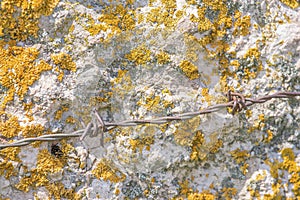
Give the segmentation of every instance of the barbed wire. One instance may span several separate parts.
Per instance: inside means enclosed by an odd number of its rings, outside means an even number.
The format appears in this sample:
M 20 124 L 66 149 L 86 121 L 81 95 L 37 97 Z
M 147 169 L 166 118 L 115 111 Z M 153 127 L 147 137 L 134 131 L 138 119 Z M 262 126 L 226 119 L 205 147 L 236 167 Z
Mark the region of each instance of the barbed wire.
M 38 137 L 26 138 L 15 141 L 10 143 L 4 141 L 2 136 L 2 143 L 4 142 L 6 143 L 0 145 L 0 150 L 9 147 L 18 147 L 28 145 L 34 142 L 41 141 L 55 141 L 63 139 L 63 138 L 80 137 L 80 140 L 84 140 L 84 138 L 88 135 L 91 137 L 96 137 L 100 132 L 101 140 L 101 144 L 103 147 L 104 133 L 119 126 L 123 127 L 126 126 L 134 126 L 144 124 L 163 124 L 171 121 L 178 120 L 187 120 L 199 115 L 212 113 L 224 108 L 232 108 L 232 114 L 239 112 L 254 104 L 263 103 L 274 98 L 290 98 L 300 96 L 300 92 L 278 92 L 271 95 L 266 95 L 255 99 L 251 98 L 245 98 L 242 94 L 229 91 L 227 94 L 228 102 L 214 105 L 194 112 L 188 112 L 172 116 L 168 116 L 149 119 L 138 119 L 128 120 L 117 122 L 107 122 L 105 123 L 101 117 L 95 109 L 93 109 L 92 114 L 92 120 L 86 125 L 81 121 L 83 129 L 75 131 L 71 133 L 60 133 L 43 135 Z

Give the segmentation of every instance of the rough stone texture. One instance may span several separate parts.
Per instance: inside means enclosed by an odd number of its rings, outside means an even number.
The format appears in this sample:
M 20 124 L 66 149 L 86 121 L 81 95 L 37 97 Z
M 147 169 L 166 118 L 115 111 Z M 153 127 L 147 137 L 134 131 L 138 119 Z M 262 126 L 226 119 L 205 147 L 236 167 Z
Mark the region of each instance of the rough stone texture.
M 40 52 L 34 62 L 43 61 L 53 67 L 40 73 L 34 72 L 40 78 L 30 84 L 23 99 L 14 91 L 14 100 L 4 103 L 10 89 L 4 81 L 0 82 L 2 110 L 0 139 L 4 142 L 51 133 L 68 133 L 81 129 L 92 120 L 91 113 L 95 107 L 105 122 L 114 122 L 133 119 L 147 119 L 193 111 L 226 101 L 225 93 L 230 89 L 254 98 L 279 91 L 300 91 L 300 9 L 297 1 L 241 1 L 211 1 L 156 0 L 152 1 L 50 1 L 48 7 L 37 9 L 30 7 L 28 12 L 37 13 L 39 29 L 36 34 L 14 38 L 9 28 L 3 25 L 1 49 L 0 78 L 13 76 L 8 71 L 21 74 L 16 67 L 4 72 L 9 56 L 16 57 L 15 53 L 7 50 L 16 46 L 26 49 L 32 47 Z M 118 127 L 104 133 L 103 146 L 100 135 L 89 135 L 82 141 L 78 138 L 70 138 L 60 141 L 36 143 L 22 147 L 0 150 L 0 199 L 180 199 L 272 199 L 276 197 L 281 199 L 296 199 L 300 197 L 300 116 L 299 97 L 288 99 L 274 99 L 262 104 L 256 104 L 234 115 L 227 109 L 186 120 L 180 120 L 158 125 L 149 124 L 126 127 Z M 22 10 L 20 5 L 10 0 L 1 2 L 1 15 L 6 14 L 5 5 L 11 3 Z M 20 58 L 13 66 L 26 65 Z M 18 78 L 10 78 L 13 84 L 18 85 Z M 71 67 L 76 63 L 76 71 Z M 15 115 L 18 121 L 12 120 Z

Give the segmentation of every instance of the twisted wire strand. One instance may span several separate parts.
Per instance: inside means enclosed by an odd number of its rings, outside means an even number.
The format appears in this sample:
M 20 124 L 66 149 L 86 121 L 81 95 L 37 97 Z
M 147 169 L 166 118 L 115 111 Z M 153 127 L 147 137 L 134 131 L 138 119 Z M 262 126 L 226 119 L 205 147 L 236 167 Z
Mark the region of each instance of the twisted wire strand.
M 97 136 L 100 132 L 101 136 L 101 143 L 103 146 L 103 136 L 104 132 L 108 131 L 115 128 L 119 126 L 123 127 L 126 126 L 135 126 L 143 124 L 163 124 L 171 121 L 178 120 L 187 120 L 199 115 L 206 114 L 219 111 L 221 109 L 229 107 L 232 108 L 232 115 L 254 104 L 263 103 L 274 98 L 290 98 L 300 96 L 300 92 L 278 92 L 271 95 L 267 95 L 253 99 L 254 98 L 245 98 L 242 94 L 229 91 L 227 95 L 228 98 L 228 102 L 214 105 L 194 112 L 188 112 L 172 116 L 167 116 L 149 119 L 140 119 L 126 120 L 118 122 L 109 122 L 105 123 L 95 109 L 93 111 L 92 120 L 86 127 L 83 123 L 83 129 L 75 131 L 71 133 L 65 133 L 49 134 L 31 138 L 26 138 L 22 139 L 9 143 L 0 144 L 0 150 L 9 147 L 18 147 L 28 145 L 34 142 L 39 141 L 55 141 L 60 140 L 64 138 L 76 137 L 80 137 L 80 140 L 83 140 L 88 134 L 92 137 Z

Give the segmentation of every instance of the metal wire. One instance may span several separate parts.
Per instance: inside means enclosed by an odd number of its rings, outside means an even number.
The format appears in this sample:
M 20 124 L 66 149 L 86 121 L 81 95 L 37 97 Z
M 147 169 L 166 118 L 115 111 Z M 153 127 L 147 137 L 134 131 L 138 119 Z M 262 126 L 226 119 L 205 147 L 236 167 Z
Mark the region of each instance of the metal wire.
M 144 119 L 128 120 L 117 122 L 109 122 L 105 123 L 95 109 L 93 109 L 92 114 L 92 120 L 86 127 L 83 123 L 84 128 L 68 134 L 64 133 L 42 135 L 42 136 L 30 138 L 26 138 L 18 140 L 12 143 L 8 143 L 0 144 L 0 150 L 9 147 L 18 147 L 28 145 L 34 142 L 39 141 L 54 141 L 64 139 L 62 138 L 79 137 L 81 141 L 89 134 L 90 137 L 94 137 L 101 134 L 101 143 L 103 146 L 104 132 L 105 132 L 119 126 L 134 126 L 142 124 L 163 124 L 171 121 L 178 120 L 187 120 L 199 115 L 211 113 L 227 107 L 232 108 L 232 114 L 239 112 L 254 104 L 263 103 L 274 98 L 290 98 L 300 96 L 300 92 L 278 92 L 274 94 L 270 95 L 263 96 L 255 99 L 251 98 L 245 98 L 242 94 L 229 91 L 227 95 L 229 101 L 226 103 L 217 104 L 195 112 L 189 112 L 180 114 L 173 116 L 168 116 L 149 119 Z M 4 141 L 2 136 L 2 143 Z

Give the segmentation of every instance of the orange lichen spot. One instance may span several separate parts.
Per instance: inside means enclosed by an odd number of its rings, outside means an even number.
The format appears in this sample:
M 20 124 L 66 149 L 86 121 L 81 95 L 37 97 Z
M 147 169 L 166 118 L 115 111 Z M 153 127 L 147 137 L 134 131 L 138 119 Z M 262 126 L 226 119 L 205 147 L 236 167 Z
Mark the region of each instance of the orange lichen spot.
M 253 117 L 252 116 L 252 110 L 248 110 L 250 109 L 246 110 L 246 113 L 245 114 L 247 118 Z
M 188 195 L 187 199 L 190 200 L 213 200 L 217 198 L 214 195 L 208 191 L 203 191 L 200 193 L 192 193 Z
M 223 199 L 230 200 L 234 198 L 234 197 L 237 193 L 237 189 L 235 188 L 222 188 L 222 195 Z
M 88 15 L 87 17 L 88 21 L 87 20 L 88 25 L 83 27 L 93 36 L 98 34 L 101 32 L 106 32 L 107 36 L 106 35 L 105 41 L 109 42 L 111 38 L 115 36 L 120 34 L 120 33 L 132 30 L 135 28 L 136 20 L 136 15 L 134 10 L 131 10 L 118 3 L 116 3 L 106 7 L 98 18 L 98 22 L 96 22 L 94 18 L 92 16 Z M 103 41 L 103 38 L 101 38 L 101 41 Z
M 297 172 L 297 170 L 300 170 L 300 167 L 298 167 L 295 161 L 295 155 L 292 149 L 290 148 L 286 148 L 281 151 L 281 155 L 283 159 L 283 161 L 282 168 L 286 170 L 290 173 Z
M 0 150 L 0 175 L 5 175 L 5 178 L 8 179 L 9 177 L 17 175 L 17 169 L 15 169 L 13 164 L 12 161 L 18 162 L 22 162 L 21 161 L 18 156 L 19 151 L 20 153 L 20 148 L 18 147 L 8 147 L 8 148 Z
M 109 161 L 102 159 L 92 171 L 92 175 L 93 173 L 98 179 L 102 179 L 105 181 L 110 181 L 114 183 L 116 183 L 121 182 L 125 180 L 126 176 L 123 174 L 116 168 L 110 165 L 109 166 Z
M 75 72 L 76 72 L 76 65 L 73 61 L 71 56 L 62 52 L 63 53 L 53 54 L 51 55 L 51 59 L 52 59 L 54 64 L 58 65 L 61 69 L 65 70 L 69 70 Z
M 200 149 L 202 145 L 205 141 L 204 138 L 204 134 L 199 131 L 197 131 L 193 139 L 192 144 L 192 151 L 190 155 L 190 158 L 193 162 L 193 160 L 197 160 L 199 157 L 199 147 Z
M 273 138 L 273 132 L 272 131 L 268 129 L 266 132 L 267 136 L 264 138 L 264 142 L 269 143 Z
M 143 133 L 141 134 L 140 135 L 138 139 L 130 139 L 129 141 L 130 147 L 134 153 L 138 149 L 141 154 L 144 148 L 148 151 L 150 151 L 150 148 L 153 143 L 154 145 L 154 135 L 156 131 L 156 126 L 149 125 L 143 128 Z
M 165 52 L 162 51 L 160 52 L 156 55 L 157 61 L 158 64 L 162 65 L 168 63 L 170 60 L 170 55 Z
M 234 35 L 236 36 L 239 35 L 245 36 L 249 34 L 250 32 L 251 23 L 251 19 L 250 16 L 242 16 L 244 17 L 239 17 L 234 24 L 234 29 L 235 27 L 233 34 Z
M 110 28 L 105 24 L 95 24 L 95 20 L 90 17 L 88 23 L 88 27 L 86 28 L 89 32 L 92 35 L 90 36 L 94 36 L 100 33 L 100 31 L 106 31 Z
M 236 150 L 230 152 L 231 155 L 235 160 L 238 164 L 243 163 L 250 157 L 250 153 L 249 155 L 248 151 L 244 150 L 240 150 L 238 147 Z
M 31 110 L 33 106 L 33 103 L 31 102 L 29 103 L 23 103 L 23 108 L 25 112 L 25 116 L 28 118 L 28 122 L 30 122 L 34 120 L 34 117 L 32 115 L 32 110 Z
M 120 190 L 119 188 L 116 188 L 114 193 L 116 194 L 114 195 L 119 195 L 121 191 Z
M 199 33 L 200 32 L 202 32 L 210 30 L 213 25 L 208 18 L 204 17 L 202 21 L 199 21 L 198 26 Z
M 17 136 L 21 129 L 20 124 L 19 126 L 18 118 L 15 116 L 13 116 L 8 119 L 9 120 L 3 121 L 1 119 L 0 124 L 0 134 L 5 137 L 8 138 L 12 138 L 16 136 Z
M 61 148 L 62 152 L 66 155 L 75 150 L 75 149 L 71 144 L 66 142 L 66 140 L 62 140 L 61 143 Z
M 247 50 L 247 51 L 243 56 L 244 59 L 248 58 L 251 59 L 255 59 L 253 58 L 259 59 L 261 55 L 260 51 L 255 47 L 256 48 L 251 48 Z
M 233 60 L 229 63 L 236 68 L 234 69 L 237 70 L 240 65 L 239 61 L 237 60 Z
M 213 101 L 213 96 L 209 94 L 209 88 L 202 88 L 201 92 L 202 98 L 203 96 L 202 102 L 207 102 L 209 106 L 210 104 L 211 106 L 212 99 Z
M 223 147 L 223 141 L 220 139 L 219 139 L 212 145 L 211 146 L 209 149 L 209 152 L 212 153 L 216 153 L 221 149 L 219 148 Z
M 6 104 L 10 101 L 14 101 L 14 95 L 17 94 L 21 100 L 23 99 L 25 94 L 27 93 L 28 89 L 33 83 L 39 79 L 42 72 L 53 68 L 43 60 L 38 63 L 35 61 L 38 57 L 39 53 L 37 49 L 33 48 L 25 48 L 13 46 L 6 49 L 0 48 L 0 84 L 8 89 L 5 97 L 2 103 L 2 107 L 5 108 Z
M 122 99 L 126 96 L 128 95 L 128 91 L 131 91 L 133 88 L 134 87 L 132 82 L 130 73 L 128 73 L 128 70 L 119 70 L 118 72 L 118 76 L 112 80 L 111 81 L 111 85 L 113 86 L 112 91 L 112 93 L 108 95 L 110 96 L 114 95 L 118 95 L 118 97 Z
M 145 100 L 145 103 L 143 103 L 140 101 L 137 102 L 137 105 L 140 105 L 141 107 L 141 105 L 146 108 L 148 109 L 146 110 L 157 110 L 161 99 L 160 100 L 160 96 L 156 96 L 153 94 L 148 96 L 147 96 Z
M 162 89 L 161 95 L 156 95 L 154 94 L 156 93 L 152 92 L 146 96 L 143 95 L 139 100 L 137 103 L 137 105 L 145 108 L 149 111 L 157 112 L 161 112 L 162 111 L 166 108 L 173 108 L 174 106 L 173 102 L 169 100 L 168 99 L 167 97 L 171 95 L 171 92 L 167 93 L 167 91 L 165 88 L 163 91 Z
M 177 144 L 184 146 L 192 146 L 192 145 L 194 141 L 196 142 L 195 145 L 197 144 L 196 140 L 201 138 L 202 137 L 202 133 L 200 131 L 198 132 L 197 128 L 199 127 L 200 121 L 200 116 L 199 118 L 198 116 L 191 119 L 184 121 L 180 122 L 174 126 L 178 127 L 174 133 L 174 139 Z
M 163 6 L 159 7 L 155 7 L 153 8 L 147 13 L 146 18 L 146 22 L 152 23 L 153 24 L 159 27 L 163 26 L 166 31 L 172 30 L 176 27 L 177 23 L 182 16 L 183 14 L 183 12 L 176 9 L 176 5 L 174 8 L 174 3 L 175 2 L 167 0 L 169 1 L 164 1 Z
M 59 0 L 46 0 L 24 1 L 17 1 L 5 0 L 1 2 L 0 16 L 6 16 L 0 18 L 0 35 L 5 35 L 9 36 L 13 40 L 26 40 L 30 36 L 37 37 L 37 33 L 39 29 L 38 23 L 42 15 L 50 15 L 53 11 L 57 4 L 58 4 Z
M 295 196 L 299 197 L 300 195 L 300 174 L 299 176 L 300 170 L 298 170 L 298 173 L 294 173 L 292 174 L 290 180 L 289 178 L 289 182 L 293 184 L 293 189 L 292 189 L 295 195 Z
M 55 71 L 59 73 L 58 74 L 57 78 L 59 82 L 62 82 L 64 75 L 64 71 L 62 70 L 57 67 L 56 66 Z
M 69 107 L 67 106 L 62 106 L 60 109 L 55 112 L 55 117 L 53 117 L 57 120 L 60 120 L 62 116 L 63 113 L 69 110 Z
M 264 169 L 262 174 L 260 173 L 256 175 L 255 179 L 256 181 L 260 181 L 265 180 L 266 176 L 266 169 L 265 171 Z
M 81 195 L 76 194 L 74 190 L 72 189 L 65 189 L 67 188 L 63 185 L 64 184 L 59 182 L 57 183 L 52 183 L 47 185 L 46 188 L 48 190 L 49 194 L 49 198 L 53 197 L 53 195 L 55 199 L 59 199 L 63 198 L 68 199 L 81 199 L 80 196 Z
M 179 65 L 180 68 L 185 75 L 191 80 L 193 80 L 199 78 L 200 75 L 199 74 L 197 66 L 196 66 L 190 62 L 186 60 L 182 60 Z
M 285 148 L 281 150 L 281 156 L 283 160 L 284 161 L 280 162 L 276 160 L 273 162 L 268 161 L 270 160 L 266 160 L 266 162 L 270 167 L 271 171 L 270 169 L 271 174 L 274 178 L 278 179 L 278 171 L 280 170 L 284 170 L 288 172 L 289 174 L 289 180 L 288 185 L 292 185 L 292 192 L 293 190 L 295 196 L 299 196 L 300 194 L 299 190 L 300 188 L 300 167 L 298 164 L 297 166 L 296 158 L 295 154 L 291 148 Z M 276 194 L 280 192 L 279 190 L 282 185 L 280 184 L 274 184 L 276 185 L 272 185 L 273 192 Z
M 149 190 L 147 189 L 143 191 L 143 193 L 147 198 L 149 195 Z
M 162 103 L 165 108 L 174 108 L 175 106 L 173 102 L 166 100 L 162 100 Z
M 64 163 L 59 159 L 51 155 L 47 149 L 45 149 L 40 151 L 37 157 L 37 171 L 42 172 L 51 173 L 55 173 L 61 171 L 64 165 Z
M 76 120 L 71 116 L 69 116 L 66 118 L 66 122 L 71 124 L 75 124 Z
M 184 181 L 179 183 L 180 187 L 180 194 L 186 196 L 194 191 L 190 188 L 189 183 L 189 181 L 188 180 L 184 180 Z
M 123 78 L 124 76 L 125 78 L 126 73 L 127 75 L 128 70 L 118 70 L 118 74 L 116 78 L 114 79 L 114 83 L 121 83 Z
M 8 179 L 12 176 L 16 176 L 17 175 L 17 171 L 14 167 L 11 161 L 6 160 L 2 161 L 0 159 L 0 173 L 1 177 L 3 175 L 5 175 L 5 178 Z
M 280 0 L 281 2 L 290 7 L 293 9 L 295 9 L 299 7 L 299 1 L 295 0 Z
M 27 192 L 29 191 L 30 187 L 33 187 L 46 186 L 49 184 L 48 175 L 51 174 L 60 172 L 63 168 L 64 164 L 61 160 L 53 156 L 49 153 L 47 149 L 42 149 L 39 153 L 37 157 L 37 167 L 27 172 L 31 175 L 29 176 L 25 176 L 21 178 L 20 182 L 16 185 L 15 185 L 17 189 Z
M 125 59 L 126 58 L 131 61 L 139 65 L 144 65 L 151 60 L 151 51 L 144 45 L 142 45 L 132 50 L 131 51 L 130 53 L 125 55 Z
M 277 160 L 276 160 L 272 162 L 271 161 L 267 159 L 266 161 L 265 159 L 265 162 L 268 166 L 269 164 L 270 169 L 270 173 L 273 178 L 278 179 L 278 170 L 282 165 L 282 163 Z
M 45 128 L 40 124 L 35 124 L 37 125 L 31 124 L 33 125 L 28 125 L 24 127 L 22 127 L 21 131 L 22 135 L 24 138 L 37 137 L 42 135 L 44 131 Z
M 21 161 L 18 156 L 19 151 L 20 153 L 20 148 L 18 147 L 10 147 L 0 150 L 0 155 L 4 160 L 8 160 L 20 162 Z
M 256 130 L 261 130 L 265 127 L 265 123 L 264 123 L 265 121 L 264 114 L 259 114 L 258 118 L 255 120 L 254 119 L 254 124 L 250 127 L 249 128 L 247 131 L 249 133 L 250 133 Z
M 244 165 L 240 167 L 241 172 L 242 172 L 245 176 L 248 171 L 249 164 L 248 163 L 244 163 Z

